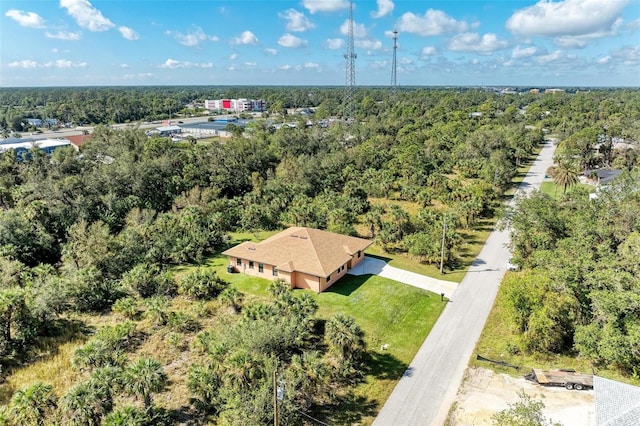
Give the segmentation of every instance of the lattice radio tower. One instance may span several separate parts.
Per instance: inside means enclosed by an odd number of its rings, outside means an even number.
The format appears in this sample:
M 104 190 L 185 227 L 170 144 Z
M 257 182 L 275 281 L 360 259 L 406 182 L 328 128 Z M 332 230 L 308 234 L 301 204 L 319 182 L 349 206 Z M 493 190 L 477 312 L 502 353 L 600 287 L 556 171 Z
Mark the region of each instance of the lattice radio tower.
M 344 56 L 346 60 L 346 83 L 345 98 L 344 102 L 345 106 L 344 114 L 346 119 L 349 120 L 353 118 L 355 83 L 355 60 L 357 56 L 354 49 L 353 11 L 353 2 L 350 2 L 350 10 L 348 26 L 348 51 Z
M 397 64 L 396 60 L 397 44 L 397 34 L 398 34 L 397 30 L 393 30 L 393 55 L 392 59 L 391 82 L 391 89 L 394 96 L 396 94 L 397 84 Z

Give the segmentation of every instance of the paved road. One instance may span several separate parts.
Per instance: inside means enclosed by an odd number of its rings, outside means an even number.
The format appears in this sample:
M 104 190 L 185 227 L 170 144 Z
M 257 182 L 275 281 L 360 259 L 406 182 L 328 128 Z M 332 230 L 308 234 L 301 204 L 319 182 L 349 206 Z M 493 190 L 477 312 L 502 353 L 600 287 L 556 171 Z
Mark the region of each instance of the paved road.
M 454 292 L 449 303 L 382 409 L 374 422 L 375 426 L 408 425 L 428 425 L 439 426 L 444 424 L 450 407 L 462 381 L 463 375 L 493 304 L 500 283 L 505 272 L 509 252 L 506 246 L 508 242 L 508 231 L 496 231 L 492 232 L 480 253 L 469 269 L 464 279 Z M 547 142 L 518 190 L 525 191 L 538 188 L 543 181 L 546 169 L 552 164 L 552 158 L 555 144 Z
M 438 279 L 397 268 L 389 265 L 383 260 L 367 256 L 363 261 L 354 268 L 347 272 L 352 275 L 374 274 L 416 287 L 433 292 L 437 294 L 443 293 L 447 298 L 451 297 L 457 286 L 457 283 Z

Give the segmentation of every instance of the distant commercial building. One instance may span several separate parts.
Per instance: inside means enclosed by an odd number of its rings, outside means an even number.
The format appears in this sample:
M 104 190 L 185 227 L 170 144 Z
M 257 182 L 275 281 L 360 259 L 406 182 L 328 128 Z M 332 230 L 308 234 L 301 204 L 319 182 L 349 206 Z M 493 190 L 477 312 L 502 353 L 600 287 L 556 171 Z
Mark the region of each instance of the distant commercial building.
M 25 152 L 28 156 L 30 150 L 34 147 L 36 147 L 47 154 L 52 154 L 56 149 L 68 146 L 73 146 L 69 140 L 61 138 L 59 139 L 42 139 L 38 140 L 29 138 L 25 139 L 8 139 L 0 142 L 0 153 L 2 153 L 13 149 L 19 158 Z
M 238 112 L 248 112 L 253 111 L 260 112 L 265 110 L 265 100 L 239 99 L 219 99 L 217 100 L 205 100 L 205 108 L 212 111 L 220 111 L 222 110 Z
M 44 120 L 37 118 L 27 118 L 26 120 L 30 126 L 39 127 L 47 127 L 58 126 L 59 124 L 58 120 L 54 119 L 48 118 Z
M 180 125 L 183 134 L 189 134 L 198 137 L 213 137 L 215 136 L 224 138 L 232 136 L 232 132 L 226 129 L 229 124 L 244 128 L 248 122 L 248 120 L 227 119 L 221 119 L 210 122 L 200 123 L 182 124 Z

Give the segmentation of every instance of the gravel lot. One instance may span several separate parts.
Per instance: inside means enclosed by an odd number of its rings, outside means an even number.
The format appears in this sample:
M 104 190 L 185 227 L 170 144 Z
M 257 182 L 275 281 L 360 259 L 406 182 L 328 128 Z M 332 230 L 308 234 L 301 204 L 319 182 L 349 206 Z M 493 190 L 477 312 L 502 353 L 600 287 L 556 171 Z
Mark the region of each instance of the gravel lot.
M 543 412 L 546 417 L 565 426 L 595 426 L 594 391 L 569 391 L 560 387 L 544 387 L 528 381 L 523 378 L 512 377 L 508 375 L 495 373 L 491 370 L 482 368 L 468 368 L 465 372 L 465 378 L 456 398 L 455 407 L 449 418 L 449 426 L 469 426 L 492 425 L 491 416 L 495 413 L 507 408 L 509 404 L 519 401 L 518 393 L 522 390 L 528 395 L 543 402 L 545 406 Z

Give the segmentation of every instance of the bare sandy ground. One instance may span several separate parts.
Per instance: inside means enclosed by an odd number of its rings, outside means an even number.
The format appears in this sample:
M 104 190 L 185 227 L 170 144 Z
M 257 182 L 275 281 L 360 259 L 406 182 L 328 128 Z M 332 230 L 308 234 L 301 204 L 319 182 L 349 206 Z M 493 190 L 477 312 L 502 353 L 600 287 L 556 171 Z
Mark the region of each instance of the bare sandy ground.
M 558 387 L 544 387 L 528 381 L 521 377 L 517 378 L 502 374 L 495 373 L 491 370 L 482 368 L 468 368 L 465 372 L 465 378 L 456 398 L 455 406 L 450 415 L 448 425 L 453 426 L 471 426 L 492 425 L 491 416 L 495 413 L 507 408 L 509 403 L 516 403 L 519 399 L 518 394 L 521 390 L 534 398 L 542 401 L 545 405 L 543 412 L 546 417 L 565 426 L 595 426 L 594 394 L 593 390 L 584 391 L 568 390 Z

